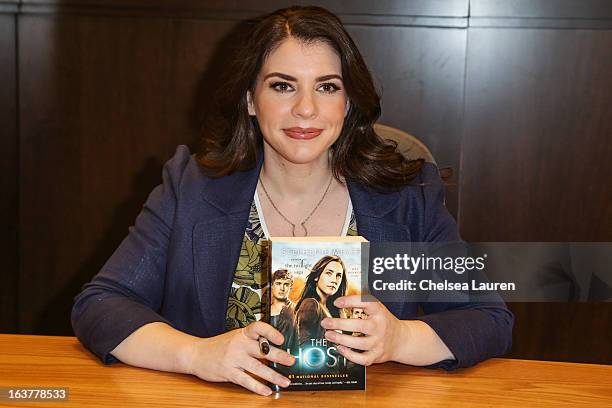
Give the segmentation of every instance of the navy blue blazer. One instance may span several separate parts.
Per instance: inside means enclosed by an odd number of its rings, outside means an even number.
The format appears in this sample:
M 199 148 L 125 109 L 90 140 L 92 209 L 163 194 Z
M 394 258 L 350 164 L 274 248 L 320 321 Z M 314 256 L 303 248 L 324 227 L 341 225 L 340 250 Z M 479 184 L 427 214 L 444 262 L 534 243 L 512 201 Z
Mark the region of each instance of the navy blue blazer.
M 127 236 L 100 271 L 75 299 L 72 315 L 72 325 L 78 339 L 106 364 L 117 361 L 109 352 L 134 331 L 147 323 L 162 321 L 181 331 L 200 337 L 214 336 L 223 332 L 228 297 L 262 163 L 261 157 L 255 169 L 215 179 L 205 176 L 186 146 L 179 146 L 174 156 L 163 167 L 163 183 L 152 191 Z M 371 242 L 415 241 L 420 242 L 459 240 L 456 223 L 444 206 L 444 188 L 434 164 L 426 164 L 419 177 L 421 185 L 408 186 L 397 192 L 386 194 L 374 192 L 357 183 L 347 182 L 359 233 Z M 435 365 L 450 369 L 472 365 L 487 358 L 504 354 L 510 349 L 513 317 L 503 303 L 426 303 L 422 305 L 425 315 L 418 317 L 418 303 L 388 303 L 389 310 L 400 319 L 420 319 L 432 327 L 456 357 L 456 361 L 445 361 Z

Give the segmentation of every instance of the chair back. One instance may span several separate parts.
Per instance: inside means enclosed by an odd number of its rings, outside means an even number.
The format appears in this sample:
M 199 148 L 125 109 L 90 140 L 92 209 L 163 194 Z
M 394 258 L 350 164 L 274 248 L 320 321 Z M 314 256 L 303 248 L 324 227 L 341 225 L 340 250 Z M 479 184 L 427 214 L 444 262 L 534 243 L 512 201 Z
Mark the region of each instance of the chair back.
M 373 127 L 375 132 L 382 138 L 396 141 L 398 145 L 398 149 L 406 158 L 410 160 L 422 158 L 427 162 L 430 162 L 436 164 L 435 160 L 431 152 L 422 142 L 412 135 L 399 129 L 389 126 L 377 123 Z

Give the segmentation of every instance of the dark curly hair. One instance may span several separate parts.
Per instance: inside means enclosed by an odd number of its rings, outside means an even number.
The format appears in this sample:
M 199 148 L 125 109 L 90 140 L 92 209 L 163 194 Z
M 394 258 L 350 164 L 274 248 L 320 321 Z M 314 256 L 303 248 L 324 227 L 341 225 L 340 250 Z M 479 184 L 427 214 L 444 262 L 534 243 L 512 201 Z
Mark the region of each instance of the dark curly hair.
M 375 132 L 372 127 L 381 114 L 380 97 L 376 91 L 371 75 L 359 51 L 338 17 L 323 8 L 311 6 L 294 6 L 275 11 L 259 20 L 244 41 L 238 48 L 215 97 L 216 112 L 208 116 L 197 159 L 206 174 L 212 177 L 221 177 L 235 172 L 254 168 L 262 141 L 262 136 L 255 117 L 248 116 L 247 91 L 254 93 L 257 78 L 266 57 L 286 39 L 292 37 L 306 43 L 323 42 L 331 46 L 337 53 L 341 61 L 343 82 L 350 105 L 340 136 L 332 147 L 332 171 L 338 182 L 343 178 L 359 182 L 375 190 L 396 190 L 409 183 L 420 171 L 424 160 L 408 160 L 398 151 L 396 142 L 381 139 Z

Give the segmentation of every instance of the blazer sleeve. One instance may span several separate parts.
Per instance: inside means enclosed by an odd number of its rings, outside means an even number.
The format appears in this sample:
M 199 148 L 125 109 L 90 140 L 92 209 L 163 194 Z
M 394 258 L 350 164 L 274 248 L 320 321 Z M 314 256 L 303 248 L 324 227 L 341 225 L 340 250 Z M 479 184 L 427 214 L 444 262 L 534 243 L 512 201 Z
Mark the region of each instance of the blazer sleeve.
M 429 367 L 435 368 L 440 367 L 450 370 L 462 367 L 467 367 L 489 358 L 503 355 L 510 350 L 512 342 L 512 329 L 514 321 L 514 316 L 507 308 L 501 297 L 497 296 L 498 301 L 483 303 L 422 303 L 425 315 L 418 318 L 433 329 L 454 355 L 457 360 L 445 360 Z M 446 208 L 444 202 L 445 195 L 443 183 L 435 166 L 429 164 L 424 167 L 422 174 L 423 190 L 425 205 L 425 222 L 423 242 L 461 241 L 458 231 L 457 224 Z
M 84 285 L 81 293 L 76 296 L 71 315 L 72 326 L 76 335 L 82 344 L 100 358 L 103 363 L 108 364 L 118 361 L 110 353 L 116 346 L 137 329 L 146 324 L 159 321 L 171 324 L 155 311 L 160 310 L 164 289 L 168 243 L 172 228 L 180 181 L 185 168 L 190 158 L 190 152 L 186 146 L 179 146 L 174 156 L 164 166 L 162 174 L 163 183 L 152 191 L 127 236 L 92 281 Z

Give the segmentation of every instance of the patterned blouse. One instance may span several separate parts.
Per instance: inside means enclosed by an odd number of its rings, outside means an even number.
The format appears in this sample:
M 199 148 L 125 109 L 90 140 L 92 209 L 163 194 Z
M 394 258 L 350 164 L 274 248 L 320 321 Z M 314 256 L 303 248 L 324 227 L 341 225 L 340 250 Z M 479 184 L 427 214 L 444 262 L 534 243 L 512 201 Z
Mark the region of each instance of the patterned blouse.
M 243 239 L 239 259 L 236 267 L 227 307 L 225 326 L 226 331 L 244 327 L 251 323 L 261 319 L 266 305 L 262 304 L 262 296 L 266 294 L 266 277 L 262 267 L 262 241 L 266 239 L 266 234 L 259 216 L 259 204 L 257 194 L 252 203 L 247 226 Z M 345 236 L 358 236 L 355 217 L 352 206 L 349 201 L 350 216 Z

